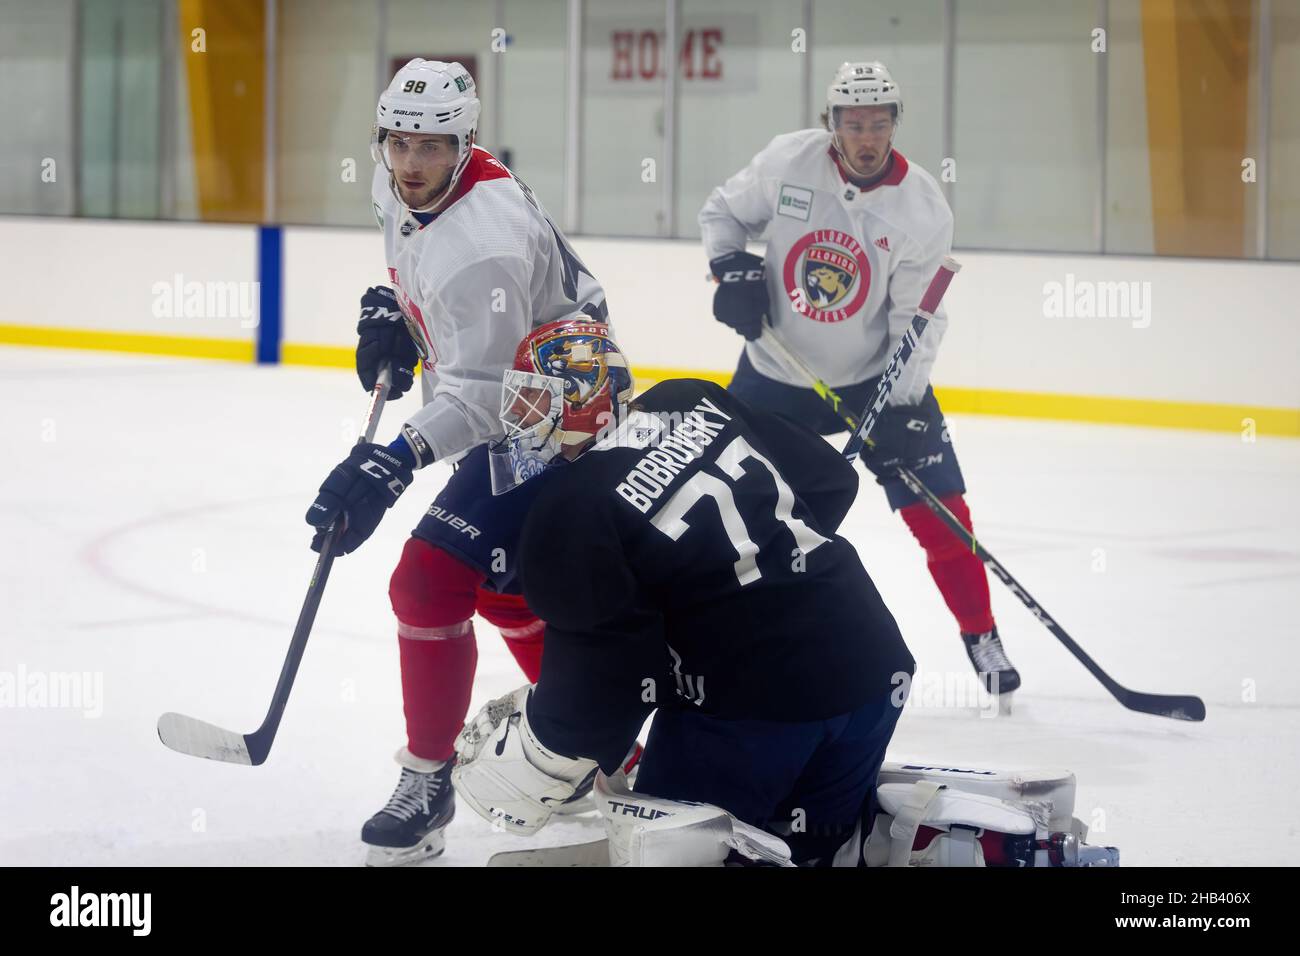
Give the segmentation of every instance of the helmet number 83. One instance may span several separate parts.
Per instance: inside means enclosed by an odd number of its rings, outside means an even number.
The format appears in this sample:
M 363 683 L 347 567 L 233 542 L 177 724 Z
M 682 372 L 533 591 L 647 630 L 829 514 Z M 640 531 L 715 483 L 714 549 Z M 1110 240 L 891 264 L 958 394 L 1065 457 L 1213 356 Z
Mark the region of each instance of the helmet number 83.
M 724 530 L 738 557 L 734 564 L 735 573 L 742 587 L 762 577 L 757 561 L 759 546 L 755 544 L 737 507 L 730 484 L 702 470 L 694 475 L 672 496 L 652 519 L 654 527 L 676 542 L 690 527 L 684 517 L 705 496 L 713 498 L 718 508 Z M 829 540 L 816 532 L 800 519 L 793 516 L 794 493 L 768 459 L 756 451 L 741 435 L 729 443 L 718 456 L 716 466 L 734 483 L 746 474 L 745 461 L 752 458 L 768 471 L 776 485 L 777 495 L 775 515 L 790 530 L 801 553 L 806 555 Z

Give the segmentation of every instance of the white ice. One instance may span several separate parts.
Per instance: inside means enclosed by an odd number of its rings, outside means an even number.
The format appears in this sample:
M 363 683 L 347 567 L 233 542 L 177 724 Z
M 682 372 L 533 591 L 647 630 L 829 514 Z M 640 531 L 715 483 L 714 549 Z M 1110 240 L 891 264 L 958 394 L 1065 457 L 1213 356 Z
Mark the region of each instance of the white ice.
M 74 672 L 102 682 L 102 699 L 44 708 L 23 689 L 0 704 L 0 862 L 11 864 L 359 864 L 361 823 L 385 803 L 399 772 L 390 755 L 404 742 L 396 641 L 386 584 L 403 542 L 446 475 L 440 466 L 423 473 L 364 548 L 336 563 L 278 739 L 266 765 L 255 769 L 194 759 L 164 749 L 153 728 L 160 713 L 176 710 L 240 731 L 253 731 L 265 712 L 313 564 L 303 514 L 323 476 L 353 442 L 366 398 L 350 373 L 16 348 L 0 348 L 0 680 Z M 1201 725 L 1126 712 L 1000 584 L 992 583 L 993 603 L 1007 650 L 1025 678 L 1012 715 L 986 719 L 976 707 L 908 706 L 890 756 L 961 765 L 1064 767 L 1078 775 L 1076 815 L 1092 827 L 1093 841 L 1119 846 L 1125 865 L 1293 864 L 1296 860 L 1298 707 L 1296 597 L 1300 566 L 1300 441 L 954 415 L 949 421 L 968 482 L 973 521 L 987 546 L 1117 681 L 1136 690 L 1202 695 L 1209 712 Z M 920 551 L 875 486 L 866 480 L 845 526 L 926 674 L 964 676 L 970 668 Z M 480 865 L 493 852 L 531 844 L 494 831 L 462 804 L 439 865 Z M 478 621 L 479 666 L 473 706 L 524 682 L 491 626 Z M 551 826 L 532 845 L 598 839 L 598 824 L 573 822 Z M 387 410 L 379 432 L 386 441 L 416 400 L 407 397 Z

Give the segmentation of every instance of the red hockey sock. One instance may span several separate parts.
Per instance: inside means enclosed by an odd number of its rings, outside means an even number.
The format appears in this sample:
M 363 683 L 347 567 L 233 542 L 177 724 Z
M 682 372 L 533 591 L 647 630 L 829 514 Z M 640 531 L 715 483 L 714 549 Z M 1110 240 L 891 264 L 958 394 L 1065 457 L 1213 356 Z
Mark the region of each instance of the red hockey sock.
M 410 753 L 424 759 L 445 760 L 451 757 L 469 705 L 477 657 L 472 621 L 476 589 L 484 575 L 423 540 L 410 538 L 390 582 L 390 598 L 397 617 L 404 707 Z
M 535 616 L 520 595 L 502 594 L 480 587 L 477 602 L 477 611 L 485 619 L 496 626 L 509 649 L 530 683 L 535 683 L 540 677 L 545 623 Z
M 925 551 L 929 570 L 947 605 L 957 621 L 962 633 L 979 635 L 994 628 L 986 573 L 981 560 L 923 503 L 917 503 L 901 509 L 899 513 Z M 962 495 L 951 495 L 941 500 L 969 531 L 972 527 L 969 511 Z

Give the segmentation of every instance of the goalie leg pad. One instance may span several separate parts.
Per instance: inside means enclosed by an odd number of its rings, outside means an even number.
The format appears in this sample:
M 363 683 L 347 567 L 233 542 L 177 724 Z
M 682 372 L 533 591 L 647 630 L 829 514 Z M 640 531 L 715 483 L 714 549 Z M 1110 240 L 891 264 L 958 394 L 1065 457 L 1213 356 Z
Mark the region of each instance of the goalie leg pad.
M 451 777 L 457 792 L 470 807 L 490 822 L 516 834 L 533 835 L 545 824 L 558 806 L 573 795 L 578 784 L 595 769 L 595 761 L 567 757 L 547 750 L 535 736 L 526 711 L 530 685 L 488 703 L 465 727 L 455 743 L 459 759 Z
M 733 853 L 750 862 L 787 867 L 792 866 L 789 848 L 780 838 L 740 821 L 719 807 L 709 804 L 670 800 L 632 792 L 627 784 L 626 774 L 621 771 L 610 779 L 598 772 L 594 786 L 596 801 L 605 825 L 611 866 L 626 867 L 668 866 L 705 867 L 723 865 Z
M 928 764 L 887 762 L 882 771 L 876 797 L 879 807 L 862 853 L 867 866 L 1118 866 L 1118 849 L 1085 845 L 1086 827 L 1072 815 L 1076 780 L 1068 771 L 1055 770 L 1000 771 Z

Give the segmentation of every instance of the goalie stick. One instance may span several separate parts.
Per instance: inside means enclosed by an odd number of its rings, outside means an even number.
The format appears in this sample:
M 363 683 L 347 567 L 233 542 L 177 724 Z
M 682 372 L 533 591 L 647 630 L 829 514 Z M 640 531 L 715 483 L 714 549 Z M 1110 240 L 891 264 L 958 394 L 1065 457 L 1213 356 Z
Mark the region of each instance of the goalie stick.
M 192 717 L 172 712 L 165 713 L 158 719 L 157 732 L 163 744 L 180 753 L 231 763 L 258 766 L 266 760 L 282 717 L 318 609 L 334 558 L 334 546 L 346 527 L 346 516 L 342 515 L 326 532 L 307 592 L 268 711 L 260 727 L 252 733 L 240 734 Z M 390 369 L 383 367 L 371 395 L 363 432 L 356 444 L 369 443 L 374 436 L 389 388 Z
M 1128 689 L 1118 683 L 1097 664 L 1042 607 L 920 479 L 909 468 L 899 467 L 898 474 L 904 482 L 930 509 L 1030 611 L 1123 706 L 1134 711 L 1180 720 L 1203 721 L 1206 713 L 1204 702 L 1197 696 L 1151 694 Z M 855 440 L 860 434 L 867 442 L 874 419 L 863 428 L 854 416 L 843 408 L 840 397 L 807 366 L 769 327 L 762 334 L 789 366 L 805 376 L 819 396 L 823 398 L 854 433 Z M 871 408 L 883 407 L 879 391 Z

